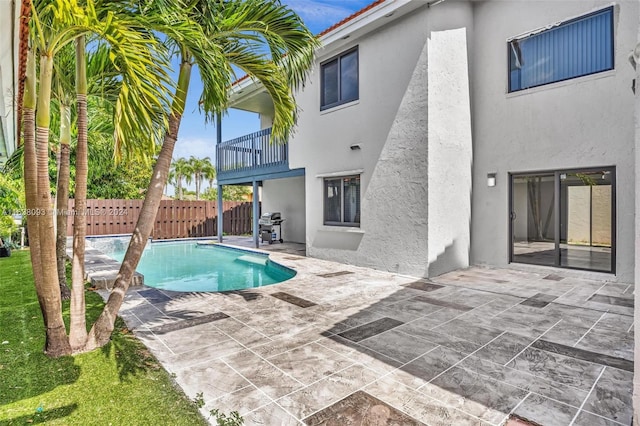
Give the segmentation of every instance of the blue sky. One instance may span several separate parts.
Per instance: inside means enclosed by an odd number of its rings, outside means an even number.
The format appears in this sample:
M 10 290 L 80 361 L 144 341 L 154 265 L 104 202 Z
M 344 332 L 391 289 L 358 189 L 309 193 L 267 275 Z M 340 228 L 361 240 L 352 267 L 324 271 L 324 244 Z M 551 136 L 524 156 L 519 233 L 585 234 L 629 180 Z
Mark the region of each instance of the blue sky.
M 189 94 L 174 153 L 174 158 L 195 156 L 201 158 L 209 156 L 213 162 L 216 139 L 216 131 L 214 123 L 205 124 L 204 117 L 198 112 L 198 101 L 202 88 L 198 73 L 193 74 Z M 301 16 L 306 24 L 315 35 L 372 2 L 372 0 L 282 0 L 283 3 L 288 5 Z M 258 115 L 231 109 L 222 121 L 222 139 L 227 140 L 259 130 L 259 124 Z

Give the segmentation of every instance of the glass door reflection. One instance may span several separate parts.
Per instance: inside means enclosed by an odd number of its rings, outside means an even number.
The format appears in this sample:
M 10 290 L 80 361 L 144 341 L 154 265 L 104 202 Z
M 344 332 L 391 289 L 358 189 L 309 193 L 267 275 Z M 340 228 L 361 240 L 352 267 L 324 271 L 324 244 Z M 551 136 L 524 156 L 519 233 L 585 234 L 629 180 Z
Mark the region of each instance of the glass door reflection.
M 560 266 L 608 272 L 612 270 L 612 214 L 613 196 L 612 173 L 608 170 L 570 173 L 561 173 L 560 178 L 560 226 L 561 230 L 560 243 Z
M 515 262 L 607 272 L 615 272 L 615 167 L 594 169 L 553 171 L 525 174 L 515 174 L 511 176 L 511 261 Z
M 512 185 L 512 208 L 513 262 L 528 263 L 544 265 L 556 265 L 555 231 L 554 186 L 555 179 L 554 174 L 541 174 L 514 177 Z

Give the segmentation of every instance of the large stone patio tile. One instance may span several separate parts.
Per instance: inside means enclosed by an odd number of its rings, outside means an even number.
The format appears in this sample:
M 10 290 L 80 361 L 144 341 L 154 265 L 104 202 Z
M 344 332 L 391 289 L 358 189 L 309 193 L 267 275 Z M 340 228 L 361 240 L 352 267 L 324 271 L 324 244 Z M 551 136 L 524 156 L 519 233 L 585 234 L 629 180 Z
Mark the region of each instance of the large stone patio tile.
M 526 372 L 542 378 L 547 378 L 557 382 L 588 391 L 595 381 L 603 367 L 597 364 L 550 352 L 529 347 L 513 360 L 507 364 L 507 367 Z
M 212 410 L 216 409 L 227 415 L 233 411 L 237 411 L 241 416 L 245 416 L 249 413 L 272 403 L 272 399 L 267 396 L 253 385 L 251 385 L 225 395 L 216 399 L 206 401 L 204 408 L 206 415 Z
M 429 397 L 423 393 L 417 392 L 387 377 L 378 380 L 365 388 L 366 392 L 396 408 L 429 425 L 438 426 L 487 426 L 490 424 L 484 422 L 479 419 L 454 408 L 442 402 Z
M 174 371 L 177 380 L 189 398 L 191 399 L 195 398 L 197 394 L 202 393 L 205 401 L 217 398 L 229 393 L 239 390 L 251 384 L 243 377 L 223 362 L 219 360 L 215 360 L 207 363 L 181 369 Z
M 397 331 L 409 334 L 436 344 L 441 345 L 458 352 L 469 354 L 477 350 L 481 346 L 477 344 L 461 338 L 441 333 L 427 328 L 429 324 L 423 323 L 425 322 L 415 321 L 408 324 L 402 325 L 396 329 L 399 330 Z
M 152 351 L 155 356 L 161 360 L 165 360 L 171 356 L 175 355 L 154 333 L 146 329 L 142 328 L 134 331 L 134 335 L 149 349 Z
M 563 320 L 562 321 L 546 332 L 542 338 L 548 341 L 570 346 L 574 346 L 589 330 L 589 328 L 577 325 L 571 324 Z
M 416 389 L 433 379 L 456 364 L 466 356 L 465 354 L 451 350 L 442 346 L 439 346 L 421 357 L 413 361 L 390 373 L 389 377 L 411 388 Z
M 284 410 L 280 406 L 275 403 L 272 403 L 247 414 L 243 417 L 245 426 L 262 426 L 271 425 L 286 426 L 301 425 L 300 421 Z
M 452 320 L 456 318 L 462 318 L 465 312 L 450 308 L 440 307 L 441 308 L 432 313 L 426 316 L 414 320 L 407 323 L 407 325 L 411 324 L 411 325 L 422 329 L 429 330 L 440 325 L 444 323 Z
M 525 398 L 528 392 L 499 381 L 488 378 L 459 367 L 454 367 L 418 389 L 423 393 L 446 404 L 491 423 L 500 424 L 516 405 Z
M 166 333 L 156 333 L 157 337 L 175 353 L 177 354 L 189 351 L 213 344 L 220 343 L 230 339 L 228 336 L 221 332 L 211 323 L 208 323 Z
M 364 365 L 368 368 L 377 372 L 382 375 L 392 371 L 401 366 L 403 363 L 359 344 L 336 335 L 326 338 L 318 340 L 317 343 L 342 355 L 357 363 Z
M 303 420 L 305 424 L 312 426 L 320 425 L 329 426 L 349 426 L 372 425 L 389 425 L 422 426 L 424 424 L 380 400 L 363 391 L 357 391 L 331 406 L 324 409 Z
M 484 317 L 489 318 L 494 316 L 508 309 L 510 309 L 522 302 L 523 298 L 505 295 L 496 294 L 492 296 L 495 298 L 487 303 L 476 307 L 461 317 L 472 316 L 480 318 Z
M 376 373 L 360 364 L 356 364 L 316 382 L 302 389 L 280 398 L 277 402 L 288 411 L 299 418 L 304 418 L 322 409 L 339 401 L 356 390 L 376 380 Z
M 255 354 L 249 350 L 246 350 L 224 358 L 223 359 L 227 364 L 270 397 L 276 399 L 280 397 L 303 387 L 303 384 L 276 367 L 271 363 Z
M 456 319 L 434 328 L 433 331 L 443 334 L 454 336 L 480 345 L 484 345 L 494 339 L 502 333 L 502 331 L 498 329 L 481 326 L 465 320 Z
M 177 369 L 186 367 L 197 364 L 204 363 L 242 351 L 246 349 L 245 347 L 233 339 L 223 341 L 203 346 L 199 346 L 198 348 L 182 352 L 176 355 L 165 357 L 164 361 L 168 363 Z
M 442 306 L 434 305 L 426 302 L 418 297 L 417 297 L 390 305 L 379 305 L 369 308 L 372 312 L 380 313 L 380 315 L 396 319 L 405 322 L 411 321 L 430 314 L 442 309 Z
M 311 343 L 323 338 L 322 334 L 322 328 L 311 326 L 310 327 L 297 334 L 276 339 L 261 345 L 253 347 L 252 350 L 259 355 L 265 358 L 273 357 L 274 356 Z
M 397 327 L 403 324 L 403 322 L 390 318 L 385 317 L 378 320 L 355 327 L 339 334 L 342 337 L 354 342 L 358 342 Z
M 128 312 L 136 316 L 143 325 L 147 327 L 153 327 L 168 323 L 175 322 L 176 320 L 175 318 L 164 315 L 161 311 L 152 304 L 146 303 L 135 307 L 128 310 Z
M 579 407 L 588 395 L 588 391 L 582 390 L 550 380 L 549 378 L 535 376 L 527 372 L 517 370 L 474 356 L 469 356 L 457 366 L 468 370 L 506 383 L 524 390 L 539 394 L 546 397 L 575 407 Z
M 353 364 L 353 361 L 325 347 L 315 343 L 311 343 L 269 358 L 268 360 L 280 369 L 301 382 L 308 385 L 322 378 L 338 372 L 343 369 Z
M 621 426 L 621 423 L 615 422 L 603 417 L 598 416 L 582 410 L 580 411 L 573 424 L 575 426 Z M 622 426 L 628 426 L 627 424 Z
M 366 347 L 402 362 L 406 363 L 424 354 L 438 346 L 438 344 L 424 339 L 401 332 L 396 328 L 361 341 L 360 340 L 359 344 Z
M 600 330 L 627 331 L 627 333 L 634 323 L 634 317 L 629 315 L 623 315 L 607 312 L 594 327 L 595 329 Z
M 627 425 L 631 425 L 632 415 L 633 373 L 609 367 L 606 367 L 604 371 L 582 409 L 618 422 Z
M 557 425 L 569 425 L 577 412 L 578 409 L 544 397 L 536 394 L 529 394 L 523 402 L 512 412 L 522 418 L 523 418 L 541 425 L 546 425 L 550 426 Z
M 219 330 L 240 343 L 248 347 L 251 347 L 264 344 L 272 341 L 272 339 L 256 330 L 232 317 L 232 318 L 223 319 L 215 322 L 214 326 Z
M 575 345 L 578 348 L 625 359 L 633 361 L 634 357 L 634 336 L 624 330 L 619 331 L 592 329 Z
M 249 326 L 262 334 L 271 338 L 279 336 L 292 335 L 300 332 L 306 328 L 312 325 L 315 315 L 311 312 L 303 312 L 291 311 L 284 309 L 257 313 L 253 312 L 234 316 L 237 320 Z
M 532 343 L 533 339 L 523 336 L 515 334 L 509 332 L 505 332 L 473 354 L 476 356 L 500 364 L 505 364 Z

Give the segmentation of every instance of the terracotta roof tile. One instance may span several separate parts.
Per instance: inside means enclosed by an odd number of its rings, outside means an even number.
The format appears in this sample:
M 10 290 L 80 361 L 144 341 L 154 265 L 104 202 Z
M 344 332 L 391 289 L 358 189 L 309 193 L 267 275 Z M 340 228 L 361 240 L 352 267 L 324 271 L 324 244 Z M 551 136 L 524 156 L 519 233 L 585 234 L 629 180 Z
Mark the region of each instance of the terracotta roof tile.
M 379 5 L 385 2 L 387 0 L 376 0 L 371 3 L 363 8 L 359 10 L 335 24 L 326 29 L 317 35 L 318 38 L 340 27 L 350 21 Z

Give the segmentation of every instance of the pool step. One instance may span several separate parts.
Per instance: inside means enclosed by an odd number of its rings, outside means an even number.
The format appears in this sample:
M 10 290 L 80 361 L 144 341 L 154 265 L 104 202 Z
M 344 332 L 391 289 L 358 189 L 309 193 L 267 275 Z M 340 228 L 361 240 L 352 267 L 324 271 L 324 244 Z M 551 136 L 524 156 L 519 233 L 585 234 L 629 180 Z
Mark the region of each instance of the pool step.
M 237 261 L 247 263 L 261 265 L 266 265 L 268 258 L 265 256 L 246 255 L 242 255 L 236 259 Z

